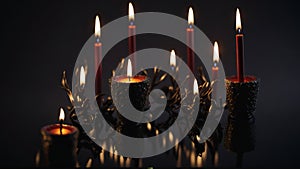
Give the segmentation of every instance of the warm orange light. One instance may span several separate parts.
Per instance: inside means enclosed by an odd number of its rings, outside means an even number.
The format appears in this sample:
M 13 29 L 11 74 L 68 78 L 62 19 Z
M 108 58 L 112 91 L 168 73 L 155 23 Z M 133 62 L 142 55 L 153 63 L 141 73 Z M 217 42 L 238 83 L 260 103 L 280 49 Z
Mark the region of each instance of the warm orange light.
M 196 138 L 199 143 L 201 140 L 199 135 L 196 135 Z
M 127 77 L 132 77 L 132 64 L 130 59 L 128 60 L 127 71 Z
M 132 21 L 130 22 L 134 21 L 134 9 L 132 4 L 130 1 L 129 5 L 128 10 L 129 15 L 128 13 L 129 17 L 129 21 Z
M 219 61 L 219 49 L 218 44 L 215 40 L 214 45 L 213 58 L 213 62 L 218 63 Z
M 174 137 L 172 133 L 173 132 L 169 132 L 169 141 L 172 142 L 173 142 Z
M 80 86 L 86 85 L 85 84 L 85 77 L 86 79 L 85 71 L 83 66 L 81 66 L 80 73 L 80 77 L 79 82 L 80 80 Z
M 60 108 L 59 121 L 64 121 L 65 117 L 65 114 L 63 108 Z
M 99 17 L 97 14 L 95 21 L 95 36 L 99 38 L 101 35 L 101 26 Z
M 170 66 L 175 67 L 176 67 L 176 55 L 174 50 L 172 50 L 170 56 Z
M 196 78 L 194 81 L 193 90 L 194 95 L 197 95 L 198 93 L 198 86 Z
M 240 12 L 238 8 L 237 7 L 236 16 L 236 30 L 241 29 L 242 29 L 241 20 Z
M 67 135 L 71 133 L 71 130 L 65 129 L 67 128 L 62 128 L 62 130 L 59 129 L 61 128 L 55 128 L 51 130 L 51 134 L 58 135 Z
M 188 17 L 188 23 L 189 25 L 193 25 L 194 23 L 194 15 L 192 7 L 189 8 Z
M 151 123 L 147 123 L 147 128 L 150 132 L 152 128 Z

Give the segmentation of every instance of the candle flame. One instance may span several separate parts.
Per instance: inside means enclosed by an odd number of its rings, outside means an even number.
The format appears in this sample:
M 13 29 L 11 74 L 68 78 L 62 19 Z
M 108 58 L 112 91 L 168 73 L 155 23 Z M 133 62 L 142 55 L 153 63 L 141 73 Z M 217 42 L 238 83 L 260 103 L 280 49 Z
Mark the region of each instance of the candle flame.
M 158 135 L 159 134 L 159 130 L 157 128 L 155 131 L 156 135 Z
M 172 50 L 170 56 L 170 66 L 175 67 L 176 65 L 176 55 L 174 50 Z
M 213 58 L 213 62 L 218 63 L 219 61 L 219 49 L 218 44 L 215 40 L 214 45 Z
M 193 25 L 194 23 L 194 15 L 192 7 L 189 8 L 188 17 L 188 23 L 189 25 Z
M 91 168 L 92 166 L 92 158 L 89 158 L 87 162 L 85 167 L 87 168 Z
M 199 143 L 201 139 L 199 135 L 196 135 L 196 138 Z
M 130 1 L 128 9 L 129 17 L 129 21 L 133 22 L 134 20 L 134 9 L 132 4 Z
M 98 39 L 101 35 L 101 26 L 99 17 L 97 14 L 95 21 L 95 35 Z
M 127 75 L 128 77 L 132 77 L 132 64 L 130 59 L 128 60 L 127 71 Z
M 123 156 L 120 156 L 120 167 L 123 167 L 124 165 L 124 161 L 125 161 Z
M 194 79 L 193 91 L 194 95 L 197 95 L 199 93 L 198 88 L 198 84 L 196 79 Z
M 104 152 L 101 152 L 99 156 L 100 156 L 99 160 L 100 158 L 100 164 L 104 164 L 105 159 Z
M 150 132 L 152 128 L 151 123 L 147 123 L 147 128 Z
M 64 108 L 60 108 L 59 121 L 64 121 L 65 117 L 65 113 L 63 109 Z
M 80 86 L 86 85 L 85 84 L 85 77 L 86 79 L 85 71 L 83 66 L 81 66 L 80 73 L 80 77 L 79 82 L 80 80 Z
M 237 7 L 236 16 L 236 30 L 241 29 L 242 29 L 241 20 L 240 12 L 238 8 Z
M 172 142 L 173 142 L 174 137 L 172 133 L 173 132 L 169 132 L 169 141 Z

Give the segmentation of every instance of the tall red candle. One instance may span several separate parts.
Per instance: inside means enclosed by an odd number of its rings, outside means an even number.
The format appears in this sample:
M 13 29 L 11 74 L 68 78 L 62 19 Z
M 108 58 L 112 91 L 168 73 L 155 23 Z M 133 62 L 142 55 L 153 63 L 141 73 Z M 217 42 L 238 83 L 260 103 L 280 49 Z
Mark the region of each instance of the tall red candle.
M 237 78 L 239 82 L 243 82 L 244 80 L 244 36 L 242 32 L 241 19 L 239 9 L 237 9 L 236 14 L 236 62 L 237 74 Z
M 129 19 L 128 34 L 129 37 L 128 42 L 128 49 L 129 55 L 133 54 L 132 55 L 130 58 L 132 62 L 133 68 L 133 73 L 135 73 L 136 61 L 135 53 L 136 49 L 136 26 L 134 24 L 134 9 L 132 3 L 129 3 L 128 12 Z
M 194 72 L 194 51 L 193 53 L 194 47 L 194 31 L 193 27 L 194 23 L 194 17 L 193 10 L 190 6 L 188 14 L 188 28 L 186 29 L 187 39 L 187 46 L 188 44 L 187 51 L 187 63 L 192 72 Z
M 95 89 L 97 94 L 100 93 L 101 93 L 102 83 L 102 63 L 100 63 L 100 62 L 102 58 L 102 43 L 100 41 L 101 31 L 100 20 L 98 16 L 96 16 L 95 25 L 95 37 L 96 39 L 94 45 L 94 59 L 96 82 Z

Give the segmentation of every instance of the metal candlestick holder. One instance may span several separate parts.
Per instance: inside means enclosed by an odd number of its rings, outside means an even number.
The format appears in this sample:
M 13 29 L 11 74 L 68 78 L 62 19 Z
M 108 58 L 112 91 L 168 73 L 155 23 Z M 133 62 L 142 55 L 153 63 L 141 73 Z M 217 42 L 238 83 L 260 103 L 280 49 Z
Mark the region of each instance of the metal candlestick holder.
M 236 77 L 229 77 L 225 80 L 226 82 L 227 98 L 227 105 L 229 113 L 228 118 L 228 122 L 225 135 L 224 144 L 225 148 L 233 152 L 237 153 L 237 167 L 241 167 L 242 163 L 242 157 L 243 153 L 251 151 L 255 149 L 255 118 L 253 114 L 256 109 L 256 102 L 259 89 L 259 82 L 256 77 L 252 76 L 247 76 L 243 82 L 238 82 Z

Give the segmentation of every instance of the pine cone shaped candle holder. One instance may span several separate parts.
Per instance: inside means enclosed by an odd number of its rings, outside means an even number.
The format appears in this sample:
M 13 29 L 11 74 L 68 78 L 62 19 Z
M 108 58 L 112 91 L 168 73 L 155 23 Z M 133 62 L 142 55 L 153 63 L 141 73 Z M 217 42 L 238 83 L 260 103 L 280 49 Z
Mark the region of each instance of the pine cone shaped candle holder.
M 255 118 L 253 113 L 256 109 L 256 102 L 259 89 L 259 82 L 256 77 L 252 76 L 247 76 L 244 82 L 238 82 L 237 77 L 230 77 L 226 79 L 227 102 L 227 106 L 229 111 L 228 122 L 225 135 L 224 144 L 225 148 L 233 152 L 240 153 L 247 152 L 251 151 L 255 149 Z

